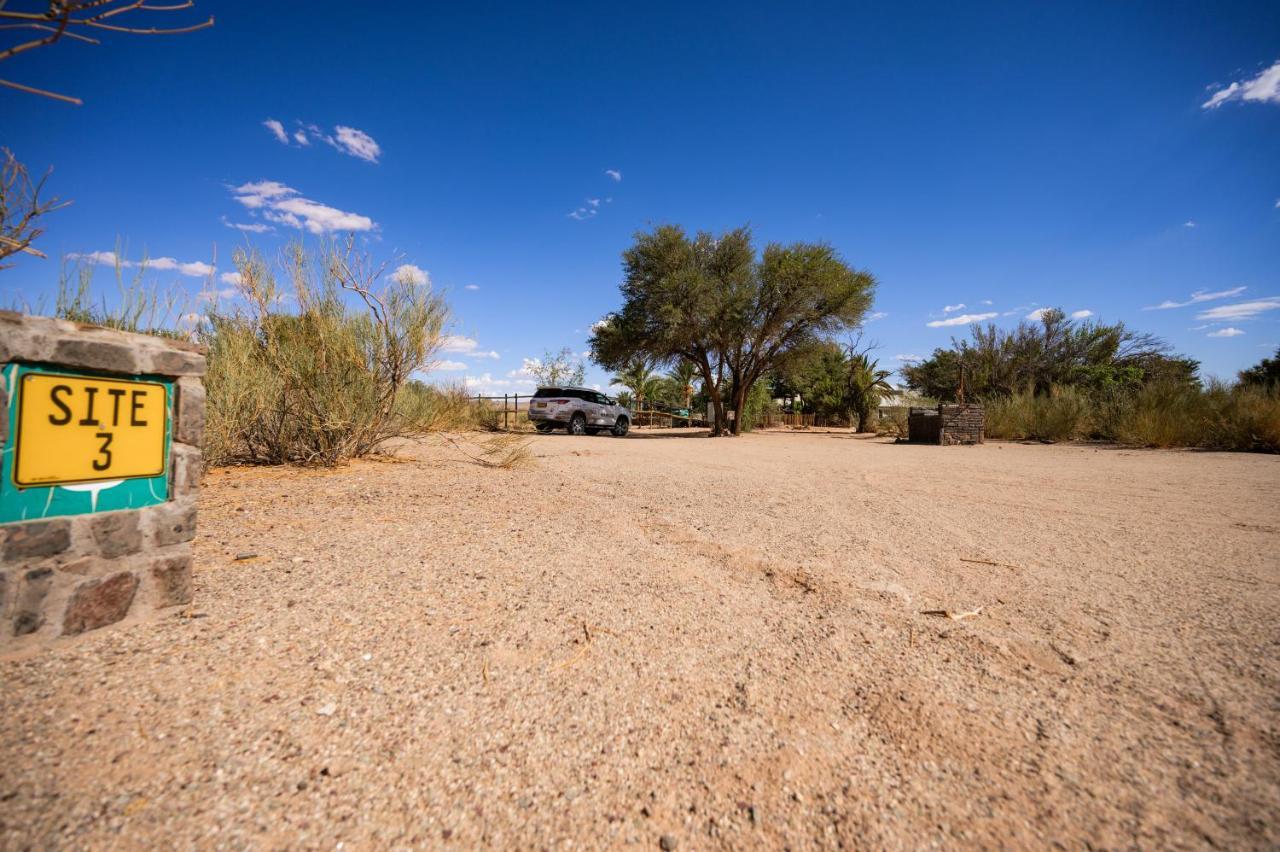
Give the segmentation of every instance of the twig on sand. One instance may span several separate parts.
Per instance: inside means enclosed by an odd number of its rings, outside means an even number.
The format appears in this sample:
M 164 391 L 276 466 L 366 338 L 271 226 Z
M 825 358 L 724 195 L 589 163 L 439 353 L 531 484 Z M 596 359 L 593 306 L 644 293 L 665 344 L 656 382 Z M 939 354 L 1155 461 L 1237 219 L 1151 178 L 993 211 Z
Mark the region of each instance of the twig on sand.
M 501 434 L 485 441 L 479 455 L 471 453 L 449 435 L 442 435 L 443 439 L 465 456 L 481 466 L 492 468 L 510 469 L 525 465 L 532 461 L 532 455 L 528 447 L 529 441 L 521 436 L 514 434 Z
M 597 634 L 604 634 L 617 637 L 617 633 L 607 628 L 589 624 L 583 619 L 582 624 L 583 639 L 580 649 L 572 656 L 552 666 L 553 671 L 572 666 L 586 656 L 594 639 L 593 632 Z
M 943 609 L 929 610 L 920 611 L 922 615 L 940 617 L 944 617 L 954 621 L 958 621 L 978 616 L 983 611 L 981 606 L 971 611 L 966 611 L 962 612 Z
M 985 559 L 968 558 L 960 557 L 959 561 L 970 563 L 982 564 L 986 565 L 1009 568 L 1009 569 L 1021 571 L 1021 567 L 1015 565 L 993 561 Z

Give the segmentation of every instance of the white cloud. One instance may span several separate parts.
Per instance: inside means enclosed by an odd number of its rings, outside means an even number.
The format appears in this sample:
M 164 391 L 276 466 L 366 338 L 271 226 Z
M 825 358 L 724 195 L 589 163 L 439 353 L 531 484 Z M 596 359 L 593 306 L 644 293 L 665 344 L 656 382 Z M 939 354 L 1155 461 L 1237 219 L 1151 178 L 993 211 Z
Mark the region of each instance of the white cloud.
M 951 313 L 955 311 L 962 310 L 967 306 L 963 303 L 961 303 L 954 305 L 948 305 L 944 306 L 943 311 L 945 313 Z
M 430 284 L 430 276 L 428 272 L 413 264 L 401 264 L 392 274 L 392 279 L 398 282 L 421 286 L 425 286 Z
M 1219 321 L 1252 319 L 1265 312 L 1280 309 L 1280 297 L 1268 297 L 1262 299 L 1229 305 L 1223 305 L 1203 311 L 1196 316 L 1197 320 L 1212 321 Z
M 985 306 L 989 306 L 993 304 L 993 301 L 989 299 L 985 299 L 983 300 L 979 303 Z
M 213 273 L 215 268 L 211 265 L 203 262 L 180 262 L 171 257 L 159 257 L 138 262 L 131 265 L 140 267 L 144 265 L 148 268 L 163 271 L 176 271 L 185 276 L 192 277 L 206 277 Z
M 588 206 L 579 207 L 567 214 L 569 218 L 581 221 L 595 217 L 599 213 L 598 200 L 596 205 L 590 205 L 591 199 L 588 199 Z
M 320 141 L 341 152 L 372 163 L 377 163 L 382 153 L 381 147 L 368 133 L 355 128 L 339 125 L 335 127 L 332 135 L 324 131 L 317 124 L 297 122 L 298 126 L 291 134 L 286 132 L 282 123 L 274 119 L 268 119 L 263 123 L 280 143 L 289 145 L 291 140 L 298 147 L 310 147 L 312 141 Z
M 522 367 L 516 370 L 508 371 L 507 376 L 511 378 L 524 378 L 529 379 L 535 377 L 535 371 L 542 367 L 542 363 L 540 359 L 534 358 L 524 358 L 522 361 Z
M 334 141 L 335 147 L 351 155 L 371 163 L 377 163 L 381 153 L 381 149 L 377 142 L 369 135 L 363 131 L 353 128 L 339 125 L 335 127 L 336 138 Z
M 1202 109 L 1214 109 L 1229 101 L 1250 101 L 1280 104 L 1280 61 L 1276 61 L 1273 65 L 1263 70 L 1256 76 L 1249 80 L 1233 82 L 1228 86 L 1215 92 L 1207 101 L 1202 104 Z
M 313 234 L 321 234 L 334 231 L 367 231 L 376 229 L 376 223 L 369 217 L 354 213 L 346 212 L 306 198 L 290 187 L 275 181 L 259 181 L 244 184 L 231 190 L 236 200 L 252 212 L 272 222 L 306 230 Z
M 464 379 L 464 383 L 469 390 L 482 394 L 521 392 L 531 391 L 536 387 L 533 382 L 525 380 L 501 379 L 495 379 L 490 373 L 486 372 L 478 376 L 467 375 Z
M 591 324 L 589 328 L 592 333 L 595 333 L 609 325 L 609 319 L 601 319 Z
M 266 233 L 274 230 L 271 226 L 261 223 L 239 223 L 230 221 L 226 216 L 222 216 L 221 221 L 226 227 L 249 233 Z
M 1183 227 L 1189 229 L 1193 229 L 1197 227 L 1197 223 L 1193 220 L 1189 220 L 1183 223 Z
M 889 313 L 883 312 L 874 312 L 866 317 L 866 322 L 873 322 L 887 317 Z
M 1245 291 L 1246 287 L 1242 286 L 1222 291 L 1210 292 L 1201 290 L 1193 293 L 1187 301 L 1177 302 L 1170 300 L 1166 300 L 1158 305 L 1144 307 L 1143 310 L 1161 310 L 1179 308 L 1199 303 L 1233 297 L 1239 295 Z
M 1040 321 L 1048 308 L 1038 308 L 1028 313 L 1024 318 L 1025 319 L 1031 321 Z
M 460 354 L 474 358 L 487 358 L 496 359 L 501 358 L 496 351 L 485 351 L 480 349 L 477 341 L 468 337 L 457 335 L 450 335 L 445 337 L 442 343 L 441 351 L 456 354 Z
M 464 371 L 469 368 L 465 362 L 456 361 L 445 359 L 434 363 L 430 366 L 428 371 L 433 372 L 443 372 Z
M 622 179 L 622 174 L 619 170 L 613 169 L 606 169 L 604 173 L 611 178 L 616 182 L 620 182 Z
M 923 356 L 914 354 L 898 354 L 894 356 L 894 360 L 902 362 L 916 362 L 924 360 Z
M 83 260 L 89 263 L 114 266 L 117 262 L 117 256 L 115 252 L 111 251 L 97 251 L 86 254 L 82 253 L 69 253 L 67 256 L 72 259 Z
M 274 119 L 268 119 L 262 122 L 262 125 L 267 128 L 280 143 L 288 145 L 288 138 L 281 122 Z
M 242 282 L 242 275 L 238 272 L 226 272 L 219 276 L 219 277 L 222 282 L 234 285 L 240 285 Z
M 200 301 L 213 302 L 232 299 L 240 295 L 240 291 L 235 287 L 227 287 L 218 289 L 202 291 L 198 297 Z
M 1078 310 L 1070 314 L 1071 319 L 1084 319 L 1094 315 L 1091 310 L 1083 309 L 1085 310 Z
M 476 284 L 468 284 L 464 286 L 464 290 L 473 291 L 477 291 L 481 288 Z
M 85 254 L 79 253 L 68 253 L 69 258 L 82 260 L 95 264 L 114 266 L 118 264 L 123 268 L 141 268 L 160 271 L 175 271 L 182 275 L 190 277 L 207 277 L 215 271 L 215 266 L 199 261 L 181 262 L 171 257 L 146 258 L 136 261 L 121 259 L 112 251 L 98 251 Z
M 967 325 L 991 319 L 997 316 L 997 312 L 985 312 L 987 313 L 969 314 L 964 314 L 945 319 L 928 322 L 927 326 L 933 328 Z
M 1209 333 L 1207 336 L 1214 338 L 1225 338 L 1243 335 L 1246 333 L 1244 330 L 1233 327 L 1227 327 Z

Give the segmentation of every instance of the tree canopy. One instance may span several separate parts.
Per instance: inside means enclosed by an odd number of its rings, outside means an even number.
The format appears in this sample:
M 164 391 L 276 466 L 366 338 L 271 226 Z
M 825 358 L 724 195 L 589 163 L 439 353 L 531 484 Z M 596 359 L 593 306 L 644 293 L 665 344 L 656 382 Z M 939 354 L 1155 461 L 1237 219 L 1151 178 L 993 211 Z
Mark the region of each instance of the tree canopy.
M 951 349 L 936 348 L 931 357 L 901 370 L 909 387 L 939 400 L 1006 396 L 1028 390 L 1045 395 L 1055 386 L 1073 386 L 1100 392 L 1131 390 L 1152 382 L 1195 383 L 1199 362 L 1173 354 L 1168 344 L 1153 335 L 1134 332 L 1119 322 L 1113 324 L 1070 320 L 1060 309 L 1043 310 L 1037 323 L 1025 321 L 1012 330 L 1002 330 L 993 325 L 971 327 L 971 340 L 953 339 Z
M 1280 388 L 1280 347 L 1277 347 L 1275 355 L 1270 358 L 1263 358 L 1259 363 L 1240 372 L 1239 379 L 1242 385 L 1267 387 L 1268 386 Z
M 623 253 L 622 307 L 599 322 L 591 340 L 592 358 L 607 368 L 621 370 L 640 356 L 660 365 L 686 360 L 696 367 L 715 412 L 714 434 L 724 433 L 727 403 L 732 406 L 735 433 L 741 429 L 743 411 L 752 387 L 795 348 L 859 324 L 871 304 L 876 282 L 869 273 L 851 268 L 827 243 L 768 244 L 758 260 L 749 229 L 744 226 L 716 236 L 703 231 L 690 238 L 680 226 L 664 225 L 636 235 L 634 244 Z

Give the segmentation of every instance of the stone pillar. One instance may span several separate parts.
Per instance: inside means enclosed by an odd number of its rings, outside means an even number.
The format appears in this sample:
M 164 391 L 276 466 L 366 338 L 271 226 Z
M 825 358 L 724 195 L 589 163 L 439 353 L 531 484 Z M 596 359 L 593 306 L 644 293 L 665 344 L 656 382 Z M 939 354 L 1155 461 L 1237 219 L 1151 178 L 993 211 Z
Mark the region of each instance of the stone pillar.
M 939 405 L 940 432 L 938 441 L 943 445 L 972 444 L 980 444 L 984 442 L 985 421 L 985 411 L 983 406 L 978 404 Z
M 191 343 L 0 311 L 0 445 L 4 450 L 0 487 L 0 652 L 87 631 L 191 601 L 192 539 L 195 533 L 205 407 L 203 350 Z M 167 413 L 163 470 L 155 476 L 51 486 L 20 486 L 13 465 L 17 441 L 18 377 L 32 372 L 164 385 Z

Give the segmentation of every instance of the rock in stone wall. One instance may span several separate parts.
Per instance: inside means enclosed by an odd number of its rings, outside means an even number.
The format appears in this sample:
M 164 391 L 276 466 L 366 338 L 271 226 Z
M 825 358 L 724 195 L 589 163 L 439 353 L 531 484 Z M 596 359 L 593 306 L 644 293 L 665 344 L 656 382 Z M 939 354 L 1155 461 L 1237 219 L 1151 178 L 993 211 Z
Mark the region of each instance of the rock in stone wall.
M 37 521 L 0 524 L 0 651 L 91 630 L 166 607 L 191 601 L 192 539 L 195 533 L 205 407 L 203 352 L 192 344 L 73 323 L 0 311 L 0 371 L 9 362 L 18 361 L 131 375 L 146 374 L 174 379 L 172 442 L 169 461 L 169 501 L 140 509 L 51 518 Z M 0 444 L 8 446 L 7 391 L 0 380 Z

